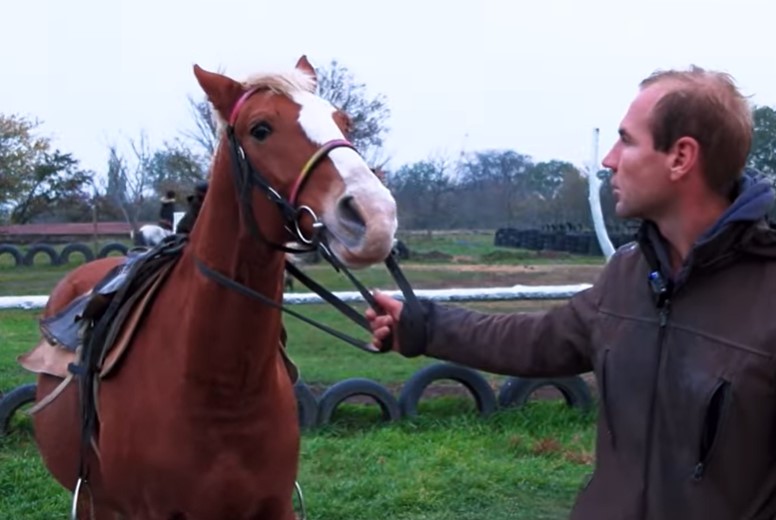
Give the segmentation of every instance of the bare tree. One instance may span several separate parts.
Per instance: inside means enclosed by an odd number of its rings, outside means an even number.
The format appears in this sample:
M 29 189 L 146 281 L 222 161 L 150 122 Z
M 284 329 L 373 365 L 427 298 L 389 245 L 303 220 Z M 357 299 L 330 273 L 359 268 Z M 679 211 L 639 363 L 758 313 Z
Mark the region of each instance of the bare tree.
M 480 205 L 480 209 L 485 213 L 497 214 L 502 222 L 508 225 L 513 225 L 526 216 L 522 213 L 526 207 L 525 202 L 530 196 L 528 171 L 534 166 L 530 157 L 512 150 L 485 150 L 472 153 L 462 165 L 462 182 L 466 185 L 483 200 L 491 200 L 487 206 Z
M 160 193 L 170 189 L 180 192 L 192 189 L 197 182 L 205 180 L 207 176 L 206 164 L 211 160 L 193 152 L 187 144 L 179 139 L 173 141 L 166 141 L 161 147 L 154 151 L 149 163 L 149 181 L 156 192 Z
M 138 230 L 138 225 L 143 207 L 152 185 L 151 170 L 153 156 L 145 132 L 142 132 L 138 140 L 130 139 L 129 144 L 133 156 L 131 161 L 122 155 L 115 144 L 109 146 L 109 154 L 107 178 L 105 185 L 101 187 L 105 194 L 121 212 L 126 220 L 134 230 Z
M 396 198 L 402 220 L 402 227 L 428 230 L 447 226 L 453 216 L 454 200 L 451 196 L 455 190 L 455 184 L 453 180 L 454 164 L 448 158 L 441 157 L 434 157 L 402 167 L 387 178 L 387 185 Z
M 188 95 L 189 108 L 194 124 L 194 128 L 182 132 L 183 137 L 195 143 L 200 149 L 201 154 L 209 161 L 213 157 L 218 143 L 217 130 L 217 126 L 212 106 L 205 97 L 199 101 Z

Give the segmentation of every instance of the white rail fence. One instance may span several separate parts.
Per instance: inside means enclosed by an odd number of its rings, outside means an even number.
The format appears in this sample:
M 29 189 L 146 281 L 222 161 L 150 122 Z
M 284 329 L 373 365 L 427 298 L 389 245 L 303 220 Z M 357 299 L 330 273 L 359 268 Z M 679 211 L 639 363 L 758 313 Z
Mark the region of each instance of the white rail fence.
M 548 285 L 534 286 L 518 285 L 507 287 L 485 288 L 456 288 L 429 290 L 415 290 L 417 297 L 438 302 L 477 302 L 531 300 L 561 300 L 569 298 L 578 292 L 591 286 L 587 284 L 574 284 L 572 285 Z M 27 296 L 10 296 L 0 297 L 0 309 L 36 309 L 44 307 L 48 299 L 47 295 L 31 295 Z M 316 293 L 285 293 L 283 302 L 288 305 L 318 304 L 324 302 Z M 356 291 L 334 292 L 341 300 L 348 302 L 363 302 L 363 297 Z M 388 294 L 399 299 L 403 299 L 400 291 L 384 291 Z

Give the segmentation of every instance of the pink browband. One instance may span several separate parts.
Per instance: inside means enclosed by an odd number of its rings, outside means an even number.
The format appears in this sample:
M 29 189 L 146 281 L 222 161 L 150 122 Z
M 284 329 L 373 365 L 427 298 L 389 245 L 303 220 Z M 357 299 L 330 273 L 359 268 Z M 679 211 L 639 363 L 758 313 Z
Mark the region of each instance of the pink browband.
M 245 92 L 237 101 L 234 106 L 231 112 L 229 120 L 229 125 L 234 126 L 235 122 L 240 109 L 247 99 L 259 89 L 258 87 L 253 87 Z
M 288 201 L 294 206 L 296 205 L 296 200 L 303 184 L 306 179 L 318 163 L 330 153 L 334 149 L 344 147 L 355 150 L 355 147 L 348 141 L 344 139 L 335 139 L 323 144 L 312 156 L 304 166 L 293 187 Z M 260 88 L 254 87 L 242 94 L 235 104 L 231 112 L 229 120 L 229 125 L 234 127 L 239 111 L 249 97 Z

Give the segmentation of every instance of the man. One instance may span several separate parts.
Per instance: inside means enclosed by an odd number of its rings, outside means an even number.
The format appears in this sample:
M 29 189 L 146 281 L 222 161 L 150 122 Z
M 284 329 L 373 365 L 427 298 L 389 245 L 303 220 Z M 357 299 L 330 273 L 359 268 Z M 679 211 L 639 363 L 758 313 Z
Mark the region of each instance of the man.
M 743 173 L 752 139 L 752 111 L 729 76 L 694 67 L 686 71 L 657 72 L 643 81 L 619 128 L 620 137 L 602 163 L 613 172 L 612 182 L 618 216 L 643 220 L 636 242 L 619 248 L 591 289 L 578 293 L 565 304 L 543 313 L 490 315 L 423 301 L 423 316 L 408 316 L 400 303 L 379 292 L 375 297 L 387 312 L 383 317 L 367 310 L 376 346 L 396 327 L 393 348 L 406 356 L 426 355 L 497 373 L 531 377 L 560 377 L 594 371 L 600 396 L 595 470 L 592 479 L 578 497 L 571 518 L 583 520 L 664 519 L 772 519 L 776 517 L 776 318 L 776 234 L 765 220 L 775 196 L 767 184 Z
M 169 189 L 161 199 L 161 203 L 159 217 L 159 226 L 169 231 L 173 231 L 173 222 L 175 209 L 176 195 L 175 191 Z

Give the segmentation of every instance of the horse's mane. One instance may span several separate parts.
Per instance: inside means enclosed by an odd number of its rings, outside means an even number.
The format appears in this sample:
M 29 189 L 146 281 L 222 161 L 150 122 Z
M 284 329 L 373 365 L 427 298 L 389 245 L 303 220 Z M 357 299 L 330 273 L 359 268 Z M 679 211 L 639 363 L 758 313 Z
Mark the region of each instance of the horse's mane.
M 276 72 L 263 72 L 250 75 L 247 79 L 241 82 L 245 89 L 255 88 L 266 89 L 276 94 L 285 95 L 290 97 L 299 92 L 315 92 L 316 86 L 315 80 L 308 74 L 298 69 L 294 68 L 293 69 Z M 218 112 L 211 106 L 211 110 L 217 126 L 219 137 L 224 130 L 227 123 Z
M 314 92 L 315 88 L 315 81 L 310 75 L 298 69 L 294 68 L 286 71 L 273 73 L 269 72 L 259 73 L 251 75 L 243 84 L 246 88 L 260 87 L 268 89 L 276 93 L 286 95 L 292 95 L 296 92 Z

